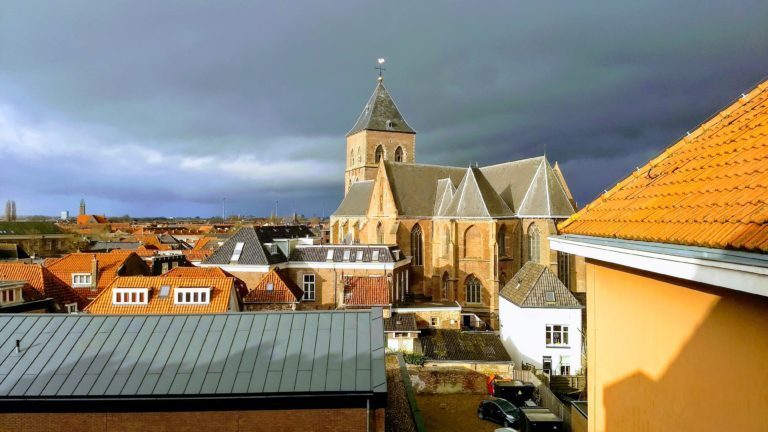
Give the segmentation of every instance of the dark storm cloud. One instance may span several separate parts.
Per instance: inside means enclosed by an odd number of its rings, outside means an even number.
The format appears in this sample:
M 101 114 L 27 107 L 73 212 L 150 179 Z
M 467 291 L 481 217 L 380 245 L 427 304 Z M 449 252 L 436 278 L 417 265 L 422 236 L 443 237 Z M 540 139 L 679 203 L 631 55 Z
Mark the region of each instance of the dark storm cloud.
M 3 2 L 0 6 L 0 156 L 6 169 L 0 171 L 0 198 L 15 197 L 28 213 L 51 213 L 74 206 L 82 193 L 109 214 L 218 214 L 223 195 L 234 213 L 267 213 L 279 199 L 279 210 L 321 214 L 332 212 L 341 196 L 344 138 L 375 84 L 372 62 L 378 56 L 388 57 L 386 83 L 409 122 L 418 132 L 417 155 L 420 162 L 453 164 L 492 163 L 544 154 L 560 163 L 579 202 L 588 201 L 768 74 L 768 3 L 746 0 L 733 2 L 457 2 L 134 2 Z

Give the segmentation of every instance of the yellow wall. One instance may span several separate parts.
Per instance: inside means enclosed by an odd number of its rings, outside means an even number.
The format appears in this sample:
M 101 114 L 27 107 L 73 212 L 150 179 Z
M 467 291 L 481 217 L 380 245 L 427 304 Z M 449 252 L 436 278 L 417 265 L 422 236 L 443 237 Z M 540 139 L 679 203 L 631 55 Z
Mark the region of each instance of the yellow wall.
M 768 431 L 768 298 L 684 281 L 587 260 L 588 321 L 587 325 L 589 414 L 589 431 Z

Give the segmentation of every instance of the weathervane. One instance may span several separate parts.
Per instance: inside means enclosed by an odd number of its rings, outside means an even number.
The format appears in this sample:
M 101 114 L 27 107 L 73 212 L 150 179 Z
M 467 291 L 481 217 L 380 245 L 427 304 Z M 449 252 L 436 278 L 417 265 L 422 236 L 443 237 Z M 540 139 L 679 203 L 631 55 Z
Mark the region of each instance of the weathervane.
M 376 69 L 379 71 L 379 78 L 378 78 L 380 81 L 383 80 L 382 72 L 385 70 L 386 70 L 383 66 L 384 62 L 385 64 L 385 59 L 383 58 L 378 58 L 377 63 L 379 64 L 373 68 Z

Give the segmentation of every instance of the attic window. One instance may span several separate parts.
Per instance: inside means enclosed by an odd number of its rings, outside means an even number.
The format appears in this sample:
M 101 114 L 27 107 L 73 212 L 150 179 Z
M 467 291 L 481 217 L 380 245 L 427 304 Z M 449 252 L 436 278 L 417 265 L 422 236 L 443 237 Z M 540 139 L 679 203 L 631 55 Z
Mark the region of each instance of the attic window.
M 210 294 L 211 288 L 196 288 L 176 288 L 175 293 L 174 304 L 210 304 Z
M 113 291 L 113 304 L 118 305 L 140 305 L 148 303 L 148 288 L 115 288 Z
M 164 298 L 168 297 L 170 293 L 170 285 L 162 285 L 160 288 L 160 290 L 159 297 Z
M 268 282 L 266 287 L 267 291 L 273 291 L 274 289 L 274 284 L 272 282 Z
M 344 250 L 343 253 L 343 261 L 349 261 L 350 257 L 350 250 Z
M 391 130 L 393 127 L 393 122 L 391 120 L 387 120 L 386 124 L 386 128 L 389 130 Z
M 375 250 L 371 252 L 373 253 L 372 254 L 371 259 L 373 261 L 378 261 L 379 259 L 379 250 Z
M 356 252 L 355 259 L 357 261 L 362 261 L 363 259 L 363 252 L 364 251 L 360 250 Z
M 555 302 L 555 292 L 553 291 L 548 291 L 546 292 L 545 293 L 545 301 L 548 302 Z
M 231 257 L 230 262 L 238 262 L 240 258 L 242 251 L 244 247 L 244 242 L 237 242 L 234 249 L 233 253 Z
M 270 254 L 274 255 L 278 254 L 278 246 L 274 244 L 269 244 L 268 246 Z
M 83 273 L 77 274 L 72 274 L 72 287 L 86 287 L 92 285 L 92 275 L 89 273 Z
M 334 252 L 334 250 L 333 249 L 329 249 L 327 252 L 326 256 L 326 260 L 331 261 L 333 260 Z

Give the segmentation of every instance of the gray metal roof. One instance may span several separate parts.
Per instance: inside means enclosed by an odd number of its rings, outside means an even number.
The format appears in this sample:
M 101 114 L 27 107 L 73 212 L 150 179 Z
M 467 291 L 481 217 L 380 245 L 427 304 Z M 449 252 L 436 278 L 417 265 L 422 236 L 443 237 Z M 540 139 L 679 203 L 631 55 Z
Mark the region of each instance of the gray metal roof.
M 379 80 L 376 87 L 355 124 L 352 129 L 348 132 L 347 136 L 365 130 L 389 131 L 393 132 L 416 133 L 406 122 L 383 84 L 383 80 Z
M 349 312 L 286 312 L 159 316 L 155 315 L 114 316 L 94 315 L 0 315 L 0 402 L 18 398 L 193 397 L 274 394 L 322 394 L 330 392 L 363 393 L 386 392 L 382 310 L 376 308 Z M 21 352 L 15 353 L 15 340 L 20 340 Z
M 360 181 L 353 183 L 339 206 L 333 213 L 334 216 L 366 216 L 372 195 L 374 183 L 373 179 L 366 181 Z
M 583 308 L 582 304 L 548 267 L 528 260 L 523 266 L 505 285 L 500 291 L 499 295 L 505 299 L 520 307 L 527 308 Z M 554 293 L 554 301 L 547 301 L 547 292 Z

